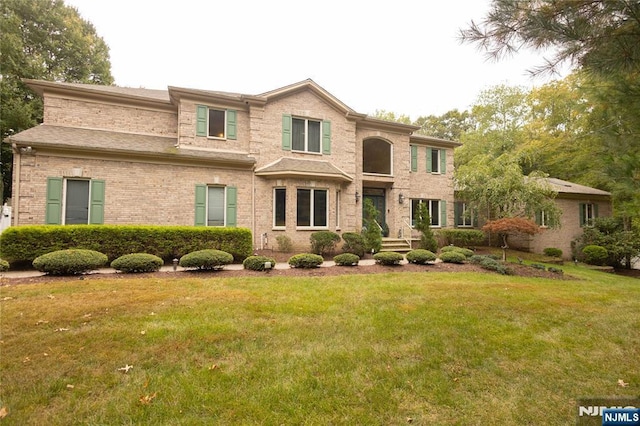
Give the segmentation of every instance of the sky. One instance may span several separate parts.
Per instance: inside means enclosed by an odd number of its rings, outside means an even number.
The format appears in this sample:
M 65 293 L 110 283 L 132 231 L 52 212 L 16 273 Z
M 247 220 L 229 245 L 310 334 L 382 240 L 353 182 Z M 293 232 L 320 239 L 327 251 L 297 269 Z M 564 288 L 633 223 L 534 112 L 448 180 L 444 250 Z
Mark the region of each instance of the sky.
M 439 115 L 453 109 L 464 110 L 469 108 L 484 89 L 503 84 L 529 88 L 543 84 L 549 80 L 530 77 L 526 70 L 543 63 L 543 54 L 526 51 L 506 60 L 488 61 L 484 52 L 478 50 L 475 45 L 461 44 L 458 32 L 473 20 L 480 21 L 489 9 L 490 0 L 403 0 L 383 1 L 327 0 L 320 2 L 293 0 L 167 0 L 64 0 L 67 5 L 76 7 L 82 18 L 91 22 L 109 47 L 113 75 L 117 86 L 165 89 L 169 86 L 257 95 L 310 78 L 356 112 L 372 115 L 381 110 L 416 119 L 420 116 Z

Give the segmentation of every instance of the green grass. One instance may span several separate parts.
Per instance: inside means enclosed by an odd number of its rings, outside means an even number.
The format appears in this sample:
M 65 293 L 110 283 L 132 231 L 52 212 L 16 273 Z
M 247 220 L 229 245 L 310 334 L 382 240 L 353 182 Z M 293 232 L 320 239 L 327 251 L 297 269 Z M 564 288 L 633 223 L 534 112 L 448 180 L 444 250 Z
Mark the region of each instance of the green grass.
M 1 288 L 0 405 L 8 410 L 3 425 L 140 424 L 192 425 L 197 424 L 377 424 L 381 425 L 420 424 L 576 424 L 576 399 L 583 397 L 637 396 L 640 392 L 640 281 L 566 265 L 564 273 L 580 278 L 573 280 L 529 279 L 488 274 L 438 273 L 397 273 L 296 279 L 272 277 L 207 279 L 168 273 L 166 279 L 94 279 Z M 127 365 L 134 367 L 127 373 L 117 370 Z M 618 378 L 630 384 L 626 387 L 617 386 Z

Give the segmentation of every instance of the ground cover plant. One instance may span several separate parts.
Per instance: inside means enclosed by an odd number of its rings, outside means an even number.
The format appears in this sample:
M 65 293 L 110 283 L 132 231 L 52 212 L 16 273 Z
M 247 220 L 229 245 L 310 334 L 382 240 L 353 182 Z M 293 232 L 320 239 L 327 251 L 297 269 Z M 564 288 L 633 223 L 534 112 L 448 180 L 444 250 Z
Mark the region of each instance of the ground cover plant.
M 394 273 L 291 278 L 268 275 L 232 278 L 174 273 L 148 278 L 126 275 L 85 280 L 71 278 L 36 284 L 13 285 L 5 278 L 0 288 L 2 351 L 0 408 L 5 414 L 3 424 L 408 424 L 571 424 L 576 424 L 576 399 L 585 396 L 637 396 L 640 382 L 640 287 L 637 280 L 570 265 L 563 267 L 572 280 L 513 277 L 483 273 Z

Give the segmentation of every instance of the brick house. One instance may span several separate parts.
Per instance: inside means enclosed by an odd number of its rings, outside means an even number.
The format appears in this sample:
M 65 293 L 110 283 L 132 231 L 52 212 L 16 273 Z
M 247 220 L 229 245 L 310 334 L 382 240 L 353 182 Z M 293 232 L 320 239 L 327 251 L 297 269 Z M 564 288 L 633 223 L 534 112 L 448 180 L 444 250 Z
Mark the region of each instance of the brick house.
M 358 231 L 362 225 L 363 200 L 370 199 L 381 213 L 380 222 L 388 228 L 390 236 L 411 236 L 412 217 L 419 203 L 428 203 L 434 228 L 454 227 L 453 151 L 460 143 L 413 134 L 419 127 L 376 119 L 354 111 L 310 79 L 258 95 L 251 95 L 170 87 L 166 91 L 26 80 L 26 84 L 44 99 L 44 123 L 10 137 L 14 153 L 13 200 L 13 225 L 94 223 L 99 224 L 143 224 L 247 227 L 253 232 L 255 248 L 274 247 L 276 235 L 287 234 L 298 250 L 308 249 L 310 233 L 317 230 Z

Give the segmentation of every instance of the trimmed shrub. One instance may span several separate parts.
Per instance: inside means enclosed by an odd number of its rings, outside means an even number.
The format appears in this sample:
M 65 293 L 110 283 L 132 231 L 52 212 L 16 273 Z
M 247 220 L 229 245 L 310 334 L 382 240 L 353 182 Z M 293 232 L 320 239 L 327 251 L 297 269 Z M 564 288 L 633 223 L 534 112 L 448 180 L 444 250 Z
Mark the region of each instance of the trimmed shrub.
M 163 266 L 163 260 L 155 255 L 144 253 L 134 253 L 121 256 L 110 263 L 112 268 L 125 273 L 136 273 L 157 272 Z
M 544 271 L 546 270 L 546 266 L 542 264 L 536 263 L 532 263 L 530 266 L 533 268 L 538 269 Z
M 360 257 L 355 254 L 351 253 L 343 253 L 338 255 L 334 256 L 333 260 L 337 266 L 355 266 L 359 264 Z
M 409 263 L 420 264 L 424 265 L 436 261 L 437 257 L 434 253 L 428 250 L 420 249 L 416 249 L 411 251 L 406 254 L 406 258 Z
M 363 237 L 366 252 L 376 253 L 380 251 L 382 246 L 382 232 L 377 221 L 380 216 L 371 199 L 365 197 L 363 205 L 363 222 L 364 226 L 361 232 Z
M 404 258 L 402 254 L 395 252 L 379 252 L 375 254 L 374 253 L 373 257 L 376 262 L 377 263 L 382 265 L 387 266 L 399 265 Z
M 71 275 L 80 274 L 103 267 L 108 261 L 107 255 L 96 251 L 83 249 L 68 249 L 66 250 L 59 250 L 42 255 L 33 260 L 32 265 L 37 270 L 52 275 Z
M 296 268 L 316 268 L 320 266 L 324 261 L 323 257 L 319 255 L 311 253 L 300 253 L 302 254 L 297 254 L 289 258 L 288 263 L 291 267 Z
M 477 246 L 482 244 L 485 239 L 485 233 L 479 230 L 467 229 L 441 229 L 436 232 L 437 237 L 442 241 L 444 245 L 471 246 Z
M 472 250 L 460 247 L 454 246 L 446 246 L 441 248 L 441 253 L 450 252 L 454 251 L 460 253 L 466 257 L 470 257 L 474 255 L 475 254 Z
M 243 261 L 243 265 L 244 269 L 256 271 L 265 271 L 265 262 L 271 262 L 271 269 L 275 266 L 276 262 L 275 259 L 264 256 L 249 256 Z
M 276 240 L 278 248 L 278 251 L 288 253 L 292 251 L 293 249 L 293 245 L 292 241 L 290 237 L 284 234 L 281 234 L 276 236 Z
M 346 232 L 342 234 L 342 238 L 344 241 L 342 248 L 343 252 L 347 253 L 351 253 L 361 258 L 365 255 L 365 244 L 363 236 L 361 234 L 353 232 Z
M 319 231 L 313 232 L 310 236 L 311 248 L 313 253 L 320 255 L 331 253 L 335 250 L 336 244 L 340 241 L 340 237 L 337 233 L 330 231 Z
M 441 252 L 440 256 L 439 256 L 442 261 L 446 263 L 451 263 L 462 264 L 466 260 L 466 256 L 460 252 L 454 250 L 451 250 L 447 251 Z
M 251 231 L 247 228 L 175 226 L 120 225 L 38 225 L 10 227 L 0 234 L 0 257 L 11 263 L 32 262 L 36 257 L 56 250 L 73 249 L 85 249 L 98 251 L 107 255 L 110 261 L 123 255 L 133 253 L 151 253 L 167 261 L 185 254 L 204 249 L 215 249 L 224 251 L 233 255 L 235 261 L 240 262 L 253 253 L 253 244 Z
M 607 249 L 601 246 L 593 245 L 587 245 L 581 250 L 585 258 L 585 263 L 593 265 L 600 265 L 598 266 L 606 265 L 609 255 Z
M 512 275 L 513 271 L 495 258 L 488 255 L 480 256 L 482 255 L 475 255 L 468 258 L 468 261 L 471 263 L 476 264 L 487 270 L 494 271 L 503 275 Z
M 547 270 L 550 272 L 555 273 L 561 275 L 563 275 L 563 271 L 562 269 L 550 266 Z
M 556 257 L 561 258 L 563 254 L 562 250 L 557 248 L 549 247 L 550 248 L 545 248 L 543 251 L 544 255 L 551 257 Z
M 10 266 L 8 262 L 2 259 L 0 259 L 0 272 L 4 272 L 8 271 Z
M 222 269 L 224 266 L 233 262 L 233 257 L 231 254 L 224 251 L 212 249 L 205 249 L 192 252 L 185 255 L 180 258 L 179 263 L 180 266 L 186 268 L 194 268 L 202 270 L 215 270 Z

